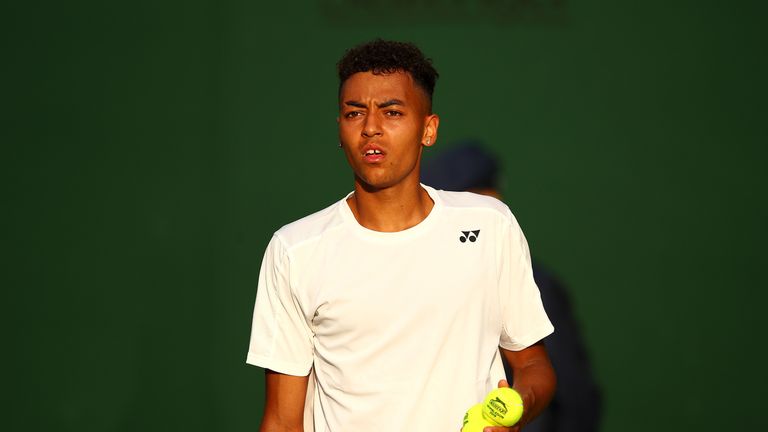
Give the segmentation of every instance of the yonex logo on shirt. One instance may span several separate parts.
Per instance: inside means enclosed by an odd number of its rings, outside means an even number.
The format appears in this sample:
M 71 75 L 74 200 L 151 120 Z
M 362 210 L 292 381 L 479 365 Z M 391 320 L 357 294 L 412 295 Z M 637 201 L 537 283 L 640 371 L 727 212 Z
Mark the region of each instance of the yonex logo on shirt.
M 474 230 L 470 231 L 461 231 L 462 235 L 459 237 L 460 242 L 464 243 L 468 240 L 471 242 L 475 242 L 479 236 L 479 234 L 480 230 Z

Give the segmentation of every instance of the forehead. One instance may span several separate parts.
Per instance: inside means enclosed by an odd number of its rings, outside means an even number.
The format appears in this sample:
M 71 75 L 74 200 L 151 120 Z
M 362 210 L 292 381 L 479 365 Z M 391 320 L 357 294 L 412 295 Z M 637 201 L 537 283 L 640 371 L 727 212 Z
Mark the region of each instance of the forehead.
M 399 99 L 416 103 L 421 103 L 422 93 L 409 73 L 400 71 L 386 74 L 375 74 L 369 71 L 356 73 L 350 76 L 343 84 L 340 91 L 340 98 L 342 103 L 349 100 L 363 101 L 367 99 L 377 100 L 380 99 Z

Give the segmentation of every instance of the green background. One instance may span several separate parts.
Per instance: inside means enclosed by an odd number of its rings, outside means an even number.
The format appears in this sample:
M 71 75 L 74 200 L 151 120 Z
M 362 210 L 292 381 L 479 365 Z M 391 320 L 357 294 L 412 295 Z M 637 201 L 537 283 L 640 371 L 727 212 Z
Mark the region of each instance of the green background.
M 352 179 L 336 143 L 336 61 L 347 47 L 377 36 L 415 41 L 434 61 L 441 75 L 434 104 L 442 120 L 436 152 L 461 137 L 483 138 L 503 159 L 505 197 L 526 231 L 534 255 L 568 283 L 605 398 L 604 431 L 760 429 L 764 424 L 765 355 L 761 354 L 765 290 L 767 91 L 765 3 L 708 1 L 638 2 L 484 0 L 351 1 L 331 0 L 280 2 L 194 1 L 22 2 L 2 6 L 3 59 L 2 182 L 4 429 L 16 431 L 255 431 L 262 413 L 263 371 L 244 364 L 259 263 L 270 234 L 283 224 L 328 205 L 351 189 Z

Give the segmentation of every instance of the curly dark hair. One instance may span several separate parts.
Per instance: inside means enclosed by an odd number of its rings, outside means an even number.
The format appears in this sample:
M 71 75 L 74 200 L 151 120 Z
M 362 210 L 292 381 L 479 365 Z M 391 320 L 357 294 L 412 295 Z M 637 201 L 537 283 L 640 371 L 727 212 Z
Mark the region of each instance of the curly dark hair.
M 339 79 L 339 91 L 346 80 L 355 73 L 370 71 L 375 74 L 387 74 L 397 72 L 408 72 L 419 87 L 427 94 L 431 110 L 432 97 L 436 81 L 439 76 L 430 59 L 425 57 L 421 50 L 414 43 L 391 41 L 376 39 L 347 50 L 337 64 L 337 68 Z

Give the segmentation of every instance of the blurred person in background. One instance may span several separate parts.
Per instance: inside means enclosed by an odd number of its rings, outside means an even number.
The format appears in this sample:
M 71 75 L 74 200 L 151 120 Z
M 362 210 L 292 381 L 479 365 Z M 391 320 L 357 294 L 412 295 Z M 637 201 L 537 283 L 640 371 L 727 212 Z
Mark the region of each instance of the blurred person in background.
M 558 378 L 558 387 L 550 405 L 538 418 L 524 428 L 525 432 L 593 432 L 598 430 L 601 416 L 601 394 L 592 372 L 589 360 L 576 319 L 573 313 L 568 294 L 564 285 L 534 261 L 533 266 L 534 279 L 539 288 L 545 309 L 557 331 L 543 340 Z M 467 191 L 502 199 L 499 186 L 499 165 L 495 156 L 483 147 L 480 141 L 465 140 L 447 148 L 422 164 L 421 179 L 423 183 L 436 189 L 451 191 Z M 505 368 L 509 383 L 513 381 L 512 372 L 505 362 Z

